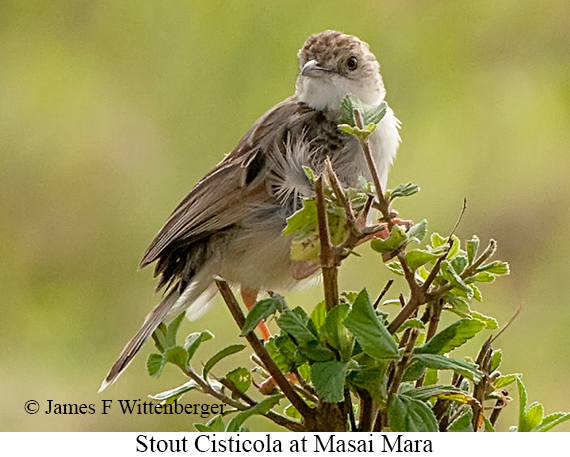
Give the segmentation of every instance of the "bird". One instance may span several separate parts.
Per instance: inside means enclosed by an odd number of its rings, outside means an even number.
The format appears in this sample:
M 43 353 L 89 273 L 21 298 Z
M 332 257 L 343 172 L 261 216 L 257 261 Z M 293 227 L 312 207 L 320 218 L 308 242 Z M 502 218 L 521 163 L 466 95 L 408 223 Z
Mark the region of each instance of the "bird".
M 216 291 L 214 276 L 223 277 L 228 283 L 241 288 L 241 294 L 248 308 L 252 307 L 260 291 L 286 290 L 318 274 L 319 264 L 315 261 L 293 261 L 290 255 L 291 237 L 283 234 L 287 218 L 302 207 L 303 199 L 314 195 L 313 185 L 307 176 L 305 167 L 309 167 L 317 173 L 324 171 L 326 157 L 330 159 L 333 168 L 343 186 L 358 187 L 360 177 L 371 178 L 364 156 L 356 138 L 338 129 L 341 102 L 348 94 L 355 94 L 365 105 L 377 105 L 385 101 L 386 93 L 378 61 L 367 43 L 355 36 L 332 30 L 327 30 L 310 36 L 297 54 L 299 67 L 294 94 L 271 108 L 256 121 L 230 153 L 199 181 L 174 210 L 147 249 L 140 263 L 140 269 L 155 262 L 154 276 L 158 278 L 157 290 L 165 290 L 163 299 L 146 317 L 140 330 L 127 344 L 101 385 L 100 392 L 116 381 L 158 326 L 186 310 L 186 315 L 191 321 L 197 319 L 211 307 Z M 374 161 L 381 184 L 385 188 L 389 170 L 400 143 L 400 122 L 388 106 L 386 113 L 369 138 Z

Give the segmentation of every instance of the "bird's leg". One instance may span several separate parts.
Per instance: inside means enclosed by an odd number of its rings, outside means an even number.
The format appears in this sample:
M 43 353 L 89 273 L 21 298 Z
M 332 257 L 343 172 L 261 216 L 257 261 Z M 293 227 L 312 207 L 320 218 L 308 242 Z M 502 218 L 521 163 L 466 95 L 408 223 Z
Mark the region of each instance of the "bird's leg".
M 240 291 L 244 303 L 249 311 L 255 305 L 257 301 L 258 289 L 252 289 L 245 286 L 241 286 Z M 257 327 L 261 334 L 264 341 L 268 341 L 271 336 L 271 333 L 264 320 L 259 323 Z
M 385 226 L 374 232 L 366 236 L 359 241 L 357 245 L 362 244 L 372 239 L 377 238 L 386 239 L 390 236 L 390 232 L 386 224 Z M 410 229 L 413 224 L 413 222 L 409 220 L 405 220 L 398 218 L 398 212 L 392 209 L 390 215 L 391 220 L 394 225 L 398 225 L 404 227 L 406 231 Z M 366 226 L 366 220 L 361 220 L 361 214 L 357 218 L 357 224 L 362 224 L 362 226 Z M 385 222 L 387 221 L 383 218 L 378 222 Z

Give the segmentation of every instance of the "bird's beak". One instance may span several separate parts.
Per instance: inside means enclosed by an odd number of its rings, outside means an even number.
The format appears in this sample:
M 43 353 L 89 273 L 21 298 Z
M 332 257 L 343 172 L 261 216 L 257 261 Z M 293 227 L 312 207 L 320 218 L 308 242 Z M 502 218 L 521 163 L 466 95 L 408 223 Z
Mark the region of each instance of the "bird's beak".
M 320 66 L 316 60 L 309 60 L 303 67 L 301 71 L 301 76 L 317 76 L 322 75 L 323 71 L 327 73 L 331 71 L 327 68 Z

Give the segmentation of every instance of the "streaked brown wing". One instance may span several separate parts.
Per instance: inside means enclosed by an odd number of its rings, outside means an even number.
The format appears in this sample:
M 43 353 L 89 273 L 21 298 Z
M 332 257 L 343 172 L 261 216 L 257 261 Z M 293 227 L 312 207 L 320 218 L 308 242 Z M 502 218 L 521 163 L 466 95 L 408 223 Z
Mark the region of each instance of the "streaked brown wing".
M 245 212 L 254 210 L 254 204 L 272 200 L 273 197 L 267 194 L 264 187 L 264 170 L 267 166 L 269 149 L 276 147 L 279 134 L 274 131 L 278 126 L 282 127 L 299 106 L 294 98 L 289 98 L 273 108 L 258 120 L 233 151 L 198 183 L 176 208 L 148 248 L 140 264 L 141 268 L 155 261 L 172 242 L 184 240 L 190 243 L 237 223 L 246 216 Z

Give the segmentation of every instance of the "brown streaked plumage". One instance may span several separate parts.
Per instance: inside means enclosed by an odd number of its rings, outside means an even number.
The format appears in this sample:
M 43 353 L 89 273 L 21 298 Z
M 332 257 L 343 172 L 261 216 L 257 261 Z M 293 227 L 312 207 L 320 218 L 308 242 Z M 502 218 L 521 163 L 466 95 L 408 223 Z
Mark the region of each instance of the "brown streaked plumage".
M 295 94 L 272 108 L 260 118 L 226 157 L 195 186 L 176 208 L 150 245 L 143 257 L 140 268 L 156 261 L 155 276 L 159 277 L 158 289 L 166 288 L 166 297 L 146 318 L 141 329 L 126 346 L 103 382 L 100 391 L 116 380 L 159 324 L 186 310 L 194 319 L 207 310 L 214 295 L 213 276 L 218 275 L 249 292 L 289 288 L 318 270 L 318 263 L 295 262 L 290 259 L 290 239 L 282 235 L 287 217 L 300 207 L 302 198 L 312 195 L 312 187 L 302 169 L 306 165 L 319 172 L 323 170 L 325 157 L 330 157 L 335 171 L 343 183 L 349 186 L 357 186 L 359 176 L 369 176 L 364 158 L 355 139 L 337 129 L 340 103 L 348 93 L 354 93 L 366 104 L 377 104 L 384 100 L 385 92 L 377 61 L 366 43 L 355 37 L 331 30 L 309 37 L 298 55 L 300 68 Z M 384 186 L 389 168 L 399 144 L 398 121 L 390 108 L 370 138 L 376 166 Z

